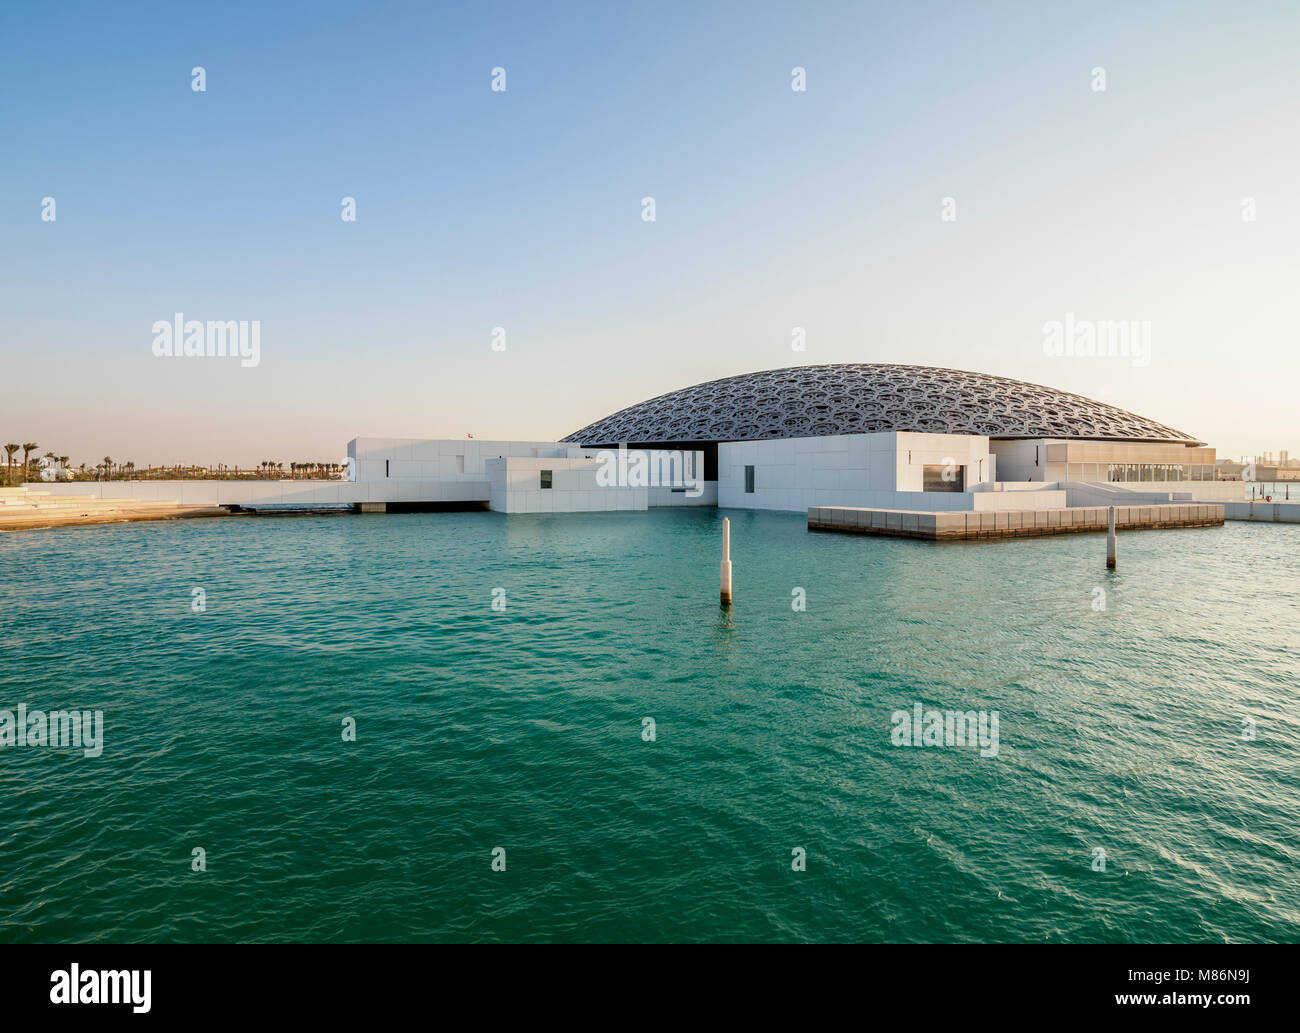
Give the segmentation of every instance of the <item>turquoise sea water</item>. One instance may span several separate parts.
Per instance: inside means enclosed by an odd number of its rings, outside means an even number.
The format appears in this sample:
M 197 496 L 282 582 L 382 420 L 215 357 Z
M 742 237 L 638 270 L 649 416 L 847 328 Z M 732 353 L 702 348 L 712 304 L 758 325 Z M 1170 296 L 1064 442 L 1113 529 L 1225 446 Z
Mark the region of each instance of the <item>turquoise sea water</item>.
M 1270 524 L 1122 535 L 1119 571 L 1105 572 L 1103 535 L 949 544 L 809 534 L 802 516 L 731 511 L 737 604 L 729 618 L 717 608 L 719 510 L 552 516 L 471 513 L 195 520 L 0 535 L 0 706 L 104 711 L 104 754 L 38 747 L 0 748 L 0 941 L 559 940 L 1242 941 L 1300 940 L 1300 586 L 1296 528 Z M 891 713 L 914 706 L 999 712 L 999 753 L 891 745 Z M 193 848 L 206 850 L 207 872 L 191 871 Z M 493 847 L 506 848 L 506 871 L 491 870 Z M 191 611 L 192 588 L 205 589 L 206 612 Z M 343 718 L 356 719 L 357 741 L 342 741 Z M 791 871 L 793 849 L 806 850 L 807 871 Z M 792 610 L 792 589 L 806 589 L 807 611 Z M 492 609 L 493 588 L 505 588 L 506 610 Z M 642 741 L 645 717 L 656 721 L 656 741 Z

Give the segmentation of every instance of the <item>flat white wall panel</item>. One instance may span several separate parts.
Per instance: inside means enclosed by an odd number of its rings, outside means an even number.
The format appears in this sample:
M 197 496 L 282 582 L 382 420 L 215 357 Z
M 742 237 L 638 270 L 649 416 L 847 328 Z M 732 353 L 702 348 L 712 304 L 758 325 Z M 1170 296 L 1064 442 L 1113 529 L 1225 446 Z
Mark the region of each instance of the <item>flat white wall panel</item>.
M 719 444 L 718 505 L 725 507 L 805 511 L 809 506 L 852 505 L 885 507 L 899 491 L 912 491 L 929 499 L 949 493 L 922 493 L 924 465 L 945 465 L 950 461 L 968 469 L 967 486 L 972 485 L 988 463 L 988 439 L 982 436 L 886 432 L 870 434 Z M 957 508 L 952 498 L 940 498 L 925 502 L 924 509 Z M 745 465 L 755 466 L 755 492 L 745 492 Z

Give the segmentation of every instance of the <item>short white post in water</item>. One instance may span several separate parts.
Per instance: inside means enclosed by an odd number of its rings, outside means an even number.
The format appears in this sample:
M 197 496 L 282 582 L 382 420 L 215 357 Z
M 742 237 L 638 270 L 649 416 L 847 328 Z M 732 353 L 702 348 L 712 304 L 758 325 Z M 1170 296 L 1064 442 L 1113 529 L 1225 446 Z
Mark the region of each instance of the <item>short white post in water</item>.
M 1115 508 L 1112 504 L 1109 508 L 1108 520 L 1107 553 L 1106 565 L 1108 569 L 1115 569 L 1117 564 L 1117 548 Z
M 732 566 L 730 558 L 730 535 L 729 518 L 724 517 L 722 525 L 723 547 L 720 573 L 721 577 L 720 603 L 721 607 L 730 607 L 732 603 Z

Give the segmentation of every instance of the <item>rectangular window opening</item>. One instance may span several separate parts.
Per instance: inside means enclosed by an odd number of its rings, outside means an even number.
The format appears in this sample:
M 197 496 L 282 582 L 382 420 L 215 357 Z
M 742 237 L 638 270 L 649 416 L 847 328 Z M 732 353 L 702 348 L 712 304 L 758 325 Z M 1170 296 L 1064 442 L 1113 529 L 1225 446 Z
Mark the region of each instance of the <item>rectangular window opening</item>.
M 965 492 L 965 468 L 961 466 L 939 465 L 923 465 L 923 492 Z
M 744 490 L 746 494 L 751 494 L 755 492 L 755 466 L 751 465 L 744 466 L 745 486 Z

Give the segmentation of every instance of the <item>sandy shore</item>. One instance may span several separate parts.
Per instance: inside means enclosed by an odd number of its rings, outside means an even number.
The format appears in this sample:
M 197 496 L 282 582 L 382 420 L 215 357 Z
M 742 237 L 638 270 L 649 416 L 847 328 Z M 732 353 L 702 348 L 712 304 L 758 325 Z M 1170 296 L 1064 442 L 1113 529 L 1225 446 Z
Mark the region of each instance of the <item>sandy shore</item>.
M 183 505 L 168 503 L 139 503 L 124 501 L 110 506 L 98 505 L 69 506 L 46 510 L 39 508 L 0 507 L 0 533 L 12 531 L 83 525 L 94 525 L 129 522 L 221 516 L 229 515 L 229 510 L 222 507 Z

